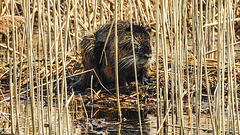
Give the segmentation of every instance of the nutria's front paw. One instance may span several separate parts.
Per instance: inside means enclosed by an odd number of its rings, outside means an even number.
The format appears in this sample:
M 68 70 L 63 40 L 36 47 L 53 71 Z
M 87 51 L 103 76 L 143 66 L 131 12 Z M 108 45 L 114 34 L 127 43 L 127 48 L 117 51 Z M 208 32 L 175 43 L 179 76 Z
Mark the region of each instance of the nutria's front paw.
M 148 81 L 146 77 L 142 77 L 141 81 L 140 82 L 141 84 L 145 86 L 148 85 Z

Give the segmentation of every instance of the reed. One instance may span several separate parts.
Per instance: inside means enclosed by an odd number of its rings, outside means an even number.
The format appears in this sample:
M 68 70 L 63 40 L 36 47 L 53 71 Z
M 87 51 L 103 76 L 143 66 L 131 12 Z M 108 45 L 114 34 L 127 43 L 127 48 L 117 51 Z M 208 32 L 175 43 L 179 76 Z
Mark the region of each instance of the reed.
M 133 1 L 129 0 L 130 10 L 130 21 L 131 37 L 131 41 L 133 54 L 134 64 L 134 72 L 136 87 L 137 100 L 138 112 L 139 123 L 140 131 L 141 135 L 143 134 L 142 128 L 141 115 L 140 107 L 139 96 L 138 80 L 137 77 L 138 77 L 137 72 L 137 68 L 135 54 L 134 40 L 133 33 L 132 18 L 132 2 Z

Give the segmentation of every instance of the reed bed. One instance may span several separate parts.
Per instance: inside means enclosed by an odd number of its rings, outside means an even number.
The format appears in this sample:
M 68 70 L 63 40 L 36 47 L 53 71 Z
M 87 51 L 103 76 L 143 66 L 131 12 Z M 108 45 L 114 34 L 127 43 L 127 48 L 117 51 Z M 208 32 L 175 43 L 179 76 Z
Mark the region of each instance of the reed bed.
M 167 1 L 141 0 L 70 0 L 64 1 L 46 0 L 25 1 L 17 0 L 6 1 L 0 0 L 0 121 L 0 134 L 76 134 L 99 133 L 106 134 L 110 133 L 104 113 L 108 113 L 117 114 L 115 122 L 109 126 L 116 128 L 116 134 L 125 134 L 122 129 L 127 118 L 123 118 L 125 112 L 129 111 L 134 118 L 136 115 L 137 134 L 240 134 L 240 111 L 239 107 L 240 99 L 240 11 L 240 2 L 228 0 L 171 0 Z M 85 35 L 91 34 L 104 24 L 119 20 L 128 20 L 152 29 L 152 42 L 154 53 L 152 66 L 148 74 L 148 85 L 143 85 L 137 81 L 132 83 L 133 92 L 127 94 L 121 92 L 118 82 L 118 74 L 116 74 L 116 88 L 100 90 L 91 88 L 91 95 L 86 95 L 67 90 L 70 80 L 80 74 L 84 73 L 78 45 Z M 151 119 L 150 123 L 157 123 L 148 131 L 144 130 L 144 110 L 151 110 L 155 119 Z M 115 29 L 116 50 L 116 61 L 118 57 L 117 39 L 117 30 Z M 102 123 L 104 125 L 101 131 L 97 130 Z M 114 70 L 118 71 L 117 63 Z M 117 106 L 110 104 L 117 102 Z M 115 95 L 110 92 L 117 91 Z M 133 74 L 137 75 L 136 70 Z

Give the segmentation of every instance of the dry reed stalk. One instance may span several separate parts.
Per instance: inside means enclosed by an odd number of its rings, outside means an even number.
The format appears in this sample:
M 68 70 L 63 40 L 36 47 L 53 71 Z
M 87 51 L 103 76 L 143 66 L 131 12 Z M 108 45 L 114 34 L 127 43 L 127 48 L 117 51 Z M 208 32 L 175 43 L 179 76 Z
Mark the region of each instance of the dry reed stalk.
M 4 44 L 1 44 L 0 42 L 0 47 L 2 47 L 6 49 L 9 49 L 7 50 L 13 52 L 13 48 L 9 47 Z M 16 51 L 15 53 L 19 55 L 20 55 L 20 52 Z M 28 56 L 24 55 L 22 55 L 26 58 Z M 3 73 L 1 76 L 0 74 L 0 77 L 4 75 Z
M 188 112 L 188 118 L 189 124 L 187 124 L 191 127 L 192 127 L 192 115 L 191 117 L 192 113 L 191 103 L 190 96 L 190 77 L 188 67 L 189 69 L 188 54 L 188 36 L 187 38 L 188 34 L 187 21 L 187 4 L 185 0 L 186 6 L 185 4 L 185 9 L 183 13 L 184 24 L 183 33 L 184 46 L 184 50 L 183 50 L 185 54 L 186 67 L 187 83 L 187 96 L 188 110 L 187 114 Z M 187 133 L 192 134 L 193 130 L 192 132 L 192 129 L 190 129 L 190 131 Z
M 57 51 L 59 50 L 58 45 L 59 45 L 58 43 L 58 39 L 59 39 L 57 35 L 59 31 L 58 30 L 58 21 L 57 14 L 56 5 L 56 1 L 54 0 L 53 4 L 54 10 L 54 41 L 55 51 L 55 55 L 56 71 L 56 87 L 57 95 L 58 111 L 58 115 L 55 116 L 58 116 L 58 134 L 61 135 L 62 133 L 62 118 L 61 111 L 62 113 L 61 107 L 62 105 L 60 101 L 61 101 L 60 98 L 59 79 L 59 71 L 58 62 L 59 64 L 58 55 L 59 52 Z M 77 16 L 76 13 L 75 16 Z
M 171 109 L 172 109 L 172 105 L 171 103 L 167 111 L 165 117 L 164 115 L 163 121 L 162 121 L 160 126 L 158 130 L 157 129 L 157 134 L 160 134 L 160 132 L 168 116 Z
M 180 120 L 181 118 L 180 123 L 181 127 L 180 132 L 181 134 L 185 134 L 186 133 L 184 129 L 185 125 L 184 120 L 183 107 L 184 109 L 183 101 L 184 93 L 183 78 L 184 74 L 183 70 L 184 72 L 183 63 L 184 65 L 183 61 L 184 57 L 183 52 L 184 50 L 182 45 L 184 36 L 181 34 L 179 34 L 179 38 L 180 42 L 178 49 L 179 47 L 179 53 L 178 51 L 179 57 L 179 63 L 180 61 L 179 66 L 178 75 L 179 75 L 178 79 L 179 83 L 179 101 L 180 99 L 179 103 L 180 111 L 179 109 L 180 115 Z M 179 5 L 179 9 L 181 9 L 183 10 L 180 10 L 179 15 L 180 16 L 179 19 L 179 24 L 181 24 L 183 23 L 182 18 L 183 20 L 184 10 L 186 6 L 183 0 Z M 183 27 L 180 26 L 182 25 L 179 25 L 179 33 L 183 33 Z
M 30 129 L 29 119 L 25 119 L 24 123 L 25 127 L 24 130 L 25 128 L 24 133 L 24 134 L 28 134 L 28 132 Z M 26 118 L 30 117 L 29 116 L 29 105 L 27 105 L 24 113 Z M 29 93 L 28 91 L 27 94 L 27 101 L 29 101 L 29 95 L 28 97 Z
M 201 116 L 201 109 L 202 93 L 202 65 L 203 43 L 203 38 L 204 40 L 203 33 L 203 27 L 202 29 L 203 22 L 202 18 L 203 18 L 202 4 L 203 4 L 201 0 L 199 7 L 198 7 L 200 11 L 199 11 L 200 13 L 197 24 L 196 23 L 197 30 L 197 34 L 196 34 L 198 38 L 197 39 L 196 43 L 197 43 L 198 48 L 196 48 L 198 61 L 197 64 L 197 78 L 198 82 L 196 86 L 196 104 L 197 105 L 196 112 L 196 120 L 197 124 L 196 125 L 197 129 L 196 134 L 198 134 L 200 133 L 199 126 L 200 128 Z
M 119 122 L 122 123 L 122 116 L 120 102 L 119 87 L 118 68 L 118 43 L 117 28 L 118 17 L 117 10 L 118 12 L 117 7 L 117 0 L 115 0 L 115 19 L 114 17 L 115 21 L 114 19 L 115 27 L 114 25 L 115 31 L 114 30 L 115 39 L 114 37 L 115 43 L 115 85 L 116 89 L 117 101 L 118 110 Z
M 173 32 L 177 34 L 175 34 L 174 43 L 174 51 L 173 49 L 174 55 L 174 59 L 173 57 L 174 63 L 174 67 L 173 65 L 174 73 L 174 96 L 176 99 L 175 98 L 176 104 L 176 109 L 177 107 L 175 115 L 176 117 L 176 123 L 177 125 L 179 120 L 181 119 L 176 116 L 179 116 L 179 102 L 176 101 L 179 101 L 178 92 L 178 78 L 177 80 L 178 76 L 178 52 L 177 54 L 178 50 L 178 24 L 177 26 L 178 18 L 178 4 L 177 2 L 173 2 L 173 29 L 174 29 Z
M 62 28 L 61 13 L 60 8 L 61 10 L 60 5 L 60 0 L 58 0 L 57 4 L 58 12 L 57 10 L 58 14 L 58 18 L 59 34 L 59 38 L 60 42 L 59 43 L 61 44 L 59 44 L 61 51 L 61 56 L 63 65 L 62 66 L 63 73 L 63 77 L 61 85 L 61 106 L 60 110 L 64 111 L 63 110 L 63 107 L 62 109 L 63 104 L 64 86 L 66 76 L 65 69 L 65 62 L 64 49 L 63 44 L 64 46 L 63 41 Z
M 75 47 L 77 51 L 78 49 L 78 34 L 79 30 L 78 23 L 78 15 L 77 11 L 78 7 L 78 1 L 76 0 L 73 2 L 75 3 L 74 10 L 74 23 L 75 27 L 74 25 L 75 29 Z
M 65 29 L 64 38 L 64 44 L 60 45 L 63 46 L 61 47 L 62 51 L 62 56 L 63 62 L 62 60 L 63 68 L 63 83 L 62 88 L 63 90 L 61 91 L 66 90 L 64 91 L 65 93 L 65 99 L 67 99 L 67 83 L 66 79 L 65 64 L 66 60 L 67 48 L 68 35 L 70 14 L 70 0 L 68 0 L 68 5 L 67 3 L 68 7 L 67 6 L 66 21 Z M 68 111 L 68 107 L 65 108 L 66 112 L 66 116 L 67 130 L 67 134 L 69 135 L 70 133 L 70 127 L 68 113 L 69 115 Z M 64 46 L 64 48 L 62 47 Z
M 217 134 L 220 134 L 221 132 L 221 126 L 219 122 L 221 121 L 221 113 L 220 111 L 221 107 L 221 102 L 220 104 L 221 100 L 220 99 L 221 95 L 220 95 L 223 88 L 222 89 L 221 82 L 222 82 L 221 77 L 221 71 L 222 55 L 222 43 L 223 31 L 222 26 L 223 28 L 221 21 L 222 23 L 222 11 L 223 13 L 222 4 L 223 6 L 222 0 L 218 1 L 218 17 L 221 19 L 218 19 L 218 37 L 217 50 L 218 48 L 217 55 L 218 56 L 217 59 L 218 63 L 217 74 L 217 84 L 218 84 L 217 86 L 215 98 L 216 106 L 215 110 L 216 114 L 215 115 L 216 119 L 215 123 L 216 121 L 216 128 Z
M 130 10 L 130 23 L 131 39 L 132 49 L 133 53 L 134 69 L 135 78 L 136 88 L 137 99 L 138 115 L 139 121 L 140 133 L 141 135 L 143 134 L 142 129 L 141 114 L 140 107 L 139 98 L 139 94 L 138 81 L 137 76 L 138 78 L 137 73 L 137 68 L 135 54 L 134 40 L 133 33 L 132 18 L 132 5 L 131 0 L 129 0 Z
M 38 17 L 38 44 L 37 48 L 38 60 L 42 59 L 41 58 L 41 53 L 40 49 L 41 45 L 41 27 L 42 27 L 41 25 L 42 21 L 41 14 L 42 10 L 41 12 L 41 0 L 39 0 L 37 1 Z M 42 132 L 41 128 L 45 128 L 41 125 L 41 121 L 42 123 L 43 121 L 41 118 L 41 109 L 40 105 L 41 101 L 40 97 L 41 93 L 40 94 L 41 88 L 42 87 L 38 87 L 37 90 L 37 108 L 38 124 L 38 128 L 37 132 L 41 134 L 44 134 L 44 132 Z M 43 83 L 41 83 L 40 72 L 41 67 L 40 65 L 40 61 L 38 61 L 38 70 L 36 71 L 38 74 L 38 79 L 36 80 L 37 82 L 37 86 L 39 86 Z
M 205 43 L 206 45 L 205 45 L 203 47 L 203 56 L 204 70 L 206 79 L 204 80 L 206 80 L 207 90 L 207 96 L 209 108 L 213 107 L 212 106 L 211 102 L 213 99 L 211 97 L 209 82 L 208 73 L 206 58 L 206 54 L 207 54 L 206 52 L 207 48 L 206 50 L 206 46 L 207 44 L 208 45 L 209 42 L 205 42 Z M 216 133 L 215 125 L 214 121 L 215 121 L 213 116 L 213 112 L 212 109 L 209 109 L 210 116 L 213 132 L 215 135 Z M 205 34 L 205 38 L 207 37 L 206 35 L 207 33 Z M 205 33 L 207 30 L 208 29 L 205 29 Z M 207 18 L 206 23 L 208 20 Z M 209 30 L 208 32 L 210 32 Z
M 102 6 L 103 0 L 100 0 L 100 25 L 103 25 L 104 23 L 104 19 L 103 16 L 104 18 L 103 11 L 103 4 Z
M 26 10 L 25 14 L 26 16 L 26 36 L 28 48 L 28 61 L 29 75 L 30 83 L 29 81 L 30 89 L 31 106 L 32 128 L 33 134 L 37 133 L 36 132 L 35 119 L 35 111 L 34 113 L 35 107 L 35 98 L 34 93 L 33 72 L 33 65 L 32 61 L 33 63 L 32 56 L 33 58 L 32 52 L 33 54 L 32 41 L 32 32 L 31 27 L 32 29 L 31 25 L 30 6 L 30 1 L 25 1 L 26 3 L 25 2 Z
M 82 1 L 83 13 L 83 18 L 82 16 L 83 20 L 83 24 L 86 25 L 86 0 L 84 0 Z
M 139 19 L 138 15 L 137 8 L 135 1 L 133 0 L 133 2 L 132 2 L 134 7 L 135 19 L 136 24 L 139 24 Z
M 50 69 L 50 81 L 49 79 L 50 83 L 49 90 L 47 95 L 49 100 L 48 105 L 49 110 L 48 114 L 49 120 L 49 134 L 52 135 L 53 133 L 53 105 L 53 86 L 52 79 L 53 81 L 53 76 L 52 71 L 53 73 L 52 64 L 52 46 L 51 39 L 52 41 L 51 30 L 51 23 L 50 6 L 50 0 L 47 0 L 47 27 L 48 25 L 47 30 L 47 42 L 49 49 L 48 47 L 49 53 Z
M 90 5 L 89 7 L 89 2 L 90 1 L 86 0 L 86 8 L 87 6 L 86 11 L 88 22 L 88 27 L 89 31 L 92 31 L 91 23 L 91 19 L 90 15 L 89 11 L 90 13 L 89 9 Z
M 94 15 L 93 20 L 93 31 L 97 30 L 96 29 L 96 20 L 97 22 L 96 17 L 97 13 L 97 9 L 98 5 L 97 7 L 98 0 L 95 0 L 94 5 L 94 9 L 93 10 L 94 14 L 93 17 Z
M 43 79 L 41 79 L 41 84 L 40 82 L 41 86 L 40 84 L 41 88 L 41 115 L 42 129 L 42 134 L 45 134 L 44 125 L 44 107 L 43 109 L 44 105 L 43 101 L 44 103 L 43 96 Z
M 164 89 L 164 116 L 166 116 L 167 115 L 168 105 L 168 60 L 167 51 L 168 47 L 167 49 L 166 38 L 166 34 L 165 36 L 166 30 L 165 25 L 167 21 L 165 8 L 167 7 L 167 6 L 163 0 L 161 0 L 161 12 L 162 20 L 160 24 L 161 24 L 161 32 L 162 50 L 163 57 L 164 73 L 165 84 L 163 85 L 165 86 Z M 168 123 L 168 115 L 167 117 L 164 123 L 164 133 L 168 133 L 168 127 L 166 126 Z
M 41 31 L 42 25 L 41 27 L 42 22 L 41 13 L 42 12 L 41 9 L 41 2 L 42 1 L 38 0 L 37 4 L 38 14 L 38 44 L 37 48 L 38 60 L 42 59 L 41 58 L 41 50 L 40 52 L 41 46 Z M 45 128 L 41 125 L 41 121 L 43 124 L 43 120 L 41 118 L 41 109 L 40 105 L 41 101 L 40 97 L 41 93 L 40 94 L 41 90 L 41 87 L 38 87 L 37 90 L 37 108 L 38 124 L 38 128 L 37 132 L 41 134 L 44 134 L 43 130 L 40 129 L 43 128 L 41 129 Z M 41 82 L 40 74 L 41 70 L 40 70 L 41 68 L 40 61 L 38 61 L 38 69 L 36 71 L 38 74 L 38 79 L 36 79 L 37 83 L 37 86 L 41 86 L 42 83 Z
M 175 110 L 174 111 L 175 106 L 175 102 L 174 98 L 175 92 L 174 90 L 175 86 L 174 87 L 175 83 L 175 79 L 172 79 L 171 84 L 171 92 L 172 92 L 171 96 L 172 110 L 172 115 L 171 120 L 172 118 L 172 125 L 173 125 L 172 129 L 172 133 L 175 134 L 174 118 Z M 171 51 L 171 68 L 172 66 L 171 71 L 171 78 L 175 78 L 175 74 L 173 73 L 175 70 L 174 61 L 173 63 L 174 59 L 174 54 L 176 54 L 172 51 L 174 50 L 173 45 L 174 42 L 173 41 L 172 35 L 170 33 L 169 35 L 170 39 L 169 43 L 171 48 L 170 47 Z M 173 31 L 173 12 L 172 14 L 173 8 L 173 1 L 170 2 L 169 14 L 170 18 L 169 16 L 170 21 L 169 19 L 170 23 L 170 30 L 167 31 L 171 31 L 169 33 Z
M 86 115 L 86 124 L 87 122 L 86 126 L 86 130 L 85 128 L 87 134 L 88 132 L 88 122 L 89 124 L 88 117 L 89 119 L 88 115 L 85 105 L 82 98 L 81 94 L 79 94 L 81 103 L 83 107 L 85 115 Z
M 4 1 L 0 0 L 0 16 L 2 13 L 2 6 L 3 2 Z
M 119 19 L 122 20 L 123 20 L 123 11 L 124 13 L 123 8 L 123 4 L 124 0 L 119 0 Z
M 15 14 L 14 9 L 14 5 L 15 1 L 13 0 L 11 0 L 11 4 L 12 16 L 12 32 L 13 40 L 12 38 L 13 43 L 12 41 L 13 51 L 13 88 L 15 100 L 16 117 L 16 125 L 17 131 L 16 129 L 16 134 L 19 134 L 20 127 L 19 124 L 19 99 L 17 95 L 17 72 L 16 57 L 16 41 L 15 36 L 16 38 L 15 27 L 14 18 Z M 11 61 L 10 63 L 12 63 Z M 12 83 L 11 81 L 10 83 Z M 13 113 L 12 114 L 13 116 Z
M 10 57 L 9 59 L 10 55 L 10 52 L 8 48 L 10 48 L 10 42 L 9 44 L 10 41 L 8 36 L 7 37 L 7 42 L 6 40 L 7 44 L 7 52 L 6 56 L 7 60 L 7 64 L 9 64 L 9 63 Z M 9 28 L 7 26 L 7 35 L 10 35 L 9 34 Z M 8 19 L 7 22 L 9 22 Z
M 11 112 L 10 110 L 11 115 L 10 113 L 11 121 L 11 134 L 15 134 L 15 133 L 14 130 L 15 132 L 14 123 L 14 114 L 13 116 L 14 112 L 13 103 L 14 105 L 13 98 L 13 89 L 12 76 L 13 72 L 12 74 L 12 64 L 9 64 L 9 68 L 10 72 L 9 74 L 10 74 L 9 80 L 10 84 L 10 108 Z M 12 63 L 12 57 L 10 60 L 10 63 Z
M 159 6 L 159 1 L 157 0 L 156 5 L 156 12 L 157 10 L 156 15 L 156 68 L 157 76 L 156 74 L 157 80 L 156 85 L 157 101 L 157 129 L 161 128 L 160 127 L 161 118 L 160 117 L 160 106 L 161 102 L 160 101 L 162 100 L 158 99 L 162 97 L 159 97 L 159 45 L 160 47 L 159 43 L 160 45 L 159 32 L 159 27 L 160 29 L 159 24 L 160 22 L 159 17 L 160 13 Z
M 197 13 L 198 8 L 197 4 L 198 5 L 196 0 L 192 0 L 192 6 L 193 8 L 192 13 L 193 11 L 192 15 L 193 13 L 192 20 L 193 20 L 192 27 L 193 43 L 193 47 L 194 63 L 194 70 L 193 68 L 194 72 L 195 85 L 195 89 L 194 89 L 197 94 L 199 84 L 197 78 L 197 74 L 196 59 L 196 53 L 197 49 L 196 51 L 197 47 L 196 49 L 197 43 L 197 27 L 198 17 L 198 13 Z M 196 134 L 197 133 L 199 132 L 199 127 L 197 126 Z M 199 101 L 195 101 L 195 106 L 198 106 L 197 102 Z M 197 118 L 196 123 L 199 124 L 199 120 L 198 122 L 199 118 L 198 120 Z M 199 109 L 196 110 L 199 111 Z
M 93 99 L 94 101 L 93 96 L 93 75 L 91 75 L 91 87 L 90 85 L 91 91 L 91 103 L 92 101 L 91 110 L 91 118 L 93 118 L 93 107 L 94 103 Z
M 19 97 L 18 96 L 19 100 L 19 103 L 21 103 L 20 100 L 21 84 L 23 72 L 23 55 L 24 57 L 23 52 L 24 48 L 24 44 L 26 40 L 26 35 L 24 34 L 22 39 L 20 51 L 20 64 L 19 79 L 19 89 L 18 87 L 19 91 L 18 95 Z M 25 33 L 25 29 L 26 30 L 24 27 L 23 33 Z M 21 108 L 21 105 L 20 106 Z
M 107 65 L 106 51 L 105 51 L 108 41 L 109 38 L 111 33 L 114 22 L 112 20 L 111 26 L 110 26 L 108 34 L 105 42 L 101 56 L 99 63 L 101 63 L 103 58 L 103 54 L 105 57 L 104 56 L 106 63 Z
M 149 1 L 148 0 L 144 0 L 144 3 L 147 14 L 147 21 L 146 19 L 148 26 L 150 24 L 150 20 L 149 7 Z M 131 7 L 131 6 L 130 5 L 130 7 Z M 130 15 L 131 15 L 131 14 L 130 13 Z
M 237 42 L 233 43 L 233 42 L 235 38 L 233 38 L 234 28 L 234 23 L 231 21 L 230 22 L 230 35 L 232 35 L 230 46 L 231 50 L 230 49 L 232 59 L 233 67 L 233 77 L 234 81 L 233 83 L 234 87 L 233 85 L 234 88 L 235 102 L 232 103 L 235 103 L 237 124 L 237 128 L 236 129 L 238 130 L 238 134 L 240 134 L 240 124 L 239 109 L 238 101 L 237 86 L 236 70 L 235 55 L 234 48 L 234 44 L 238 43 Z M 230 14 L 230 18 L 235 18 L 233 17 L 235 16 L 234 14 Z M 236 0 L 234 4 L 237 5 L 237 4 Z M 235 8 L 234 6 L 234 12 L 235 10 L 236 6 Z M 233 19 L 229 19 L 231 20 L 232 20 Z
M 42 26 L 41 24 L 42 31 L 41 29 L 42 33 L 43 53 L 44 59 L 44 63 L 45 73 L 44 71 L 45 77 L 44 75 L 45 79 L 46 87 L 47 101 L 49 104 L 50 100 L 48 95 L 49 91 L 49 86 L 48 82 L 49 84 L 48 74 L 49 70 L 48 72 L 48 58 L 47 51 L 46 36 L 45 37 L 46 29 L 46 25 L 47 23 L 45 17 L 46 16 L 45 13 L 46 13 L 45 8 L 45 2 L 42 2 L 42 17 L 43 15 L 42 22 Z M 48 110 L 47 114 L 46 119 L 49 119 L 50 107 L 48 107 L 47 110 Z M 44 116 L 44 112 L 42 109 L 42 113 L 43 121 L 45 117 Z M 44 129 L 44 124 L 43 126 L 43 133 L 45 132 Z M 50 133 L 50 131 L 48 128 L 49 131 L 46 131 L 46 133 Z M 43 104 L 42 107 L 43 109 Z M 44 123 L 44 121 L 42 122 Z
M 236 115 L 234 111 L 235 110 L 234 101 L 234 91 L 233 82 L 232 63 L 232 58 L 230 46 L 231 38 L 230 38 L 232 34 L 231 35 L 230 20 L 231 10 L 229 9 L 229 5 L 231 3 L 228 3 L 228 6 L 227 4 L 226 6 L 227 10 L 226 13 L 227 11 L 227 17 L 226 15 L 227 23 L 227 31 L 226 35 L 227 39 L 226 38 L 228 47 L 227 50 L 228 66 L 228 84 L 230 85 L 228 90 L 230 95 L 230 99 L 228 99 L 232 102 L 230 103 L 232 116 L 231 122 L 232 120 L 232 126 L 233 130 L 232 133 L 235 134 L 236 134 L 236 126 L 235 115 Z M 224 117 L 225 116 L 221 116 L 223 117 L 223 121 L 225 120 Z M 223 128 L 224 133 L 225 132 L 225 128 Z M 222 125 L 226 126 L 224 124 Z M 224 63 L 223 65 L 225 65 Z M 224 123 L 226 122 L 222 122 Z M 224 103 L 224 100 L 223 101 Z

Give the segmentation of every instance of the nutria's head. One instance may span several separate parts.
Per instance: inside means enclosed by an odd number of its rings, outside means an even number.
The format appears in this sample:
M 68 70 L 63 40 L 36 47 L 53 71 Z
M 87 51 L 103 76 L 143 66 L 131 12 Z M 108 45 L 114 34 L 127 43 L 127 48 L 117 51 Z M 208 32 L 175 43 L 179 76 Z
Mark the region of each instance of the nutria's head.
M 142 26 L 137 25 L 133 25 L 133 40 L 135 52 L 135 56 L 136 60 L 137 68 L 140 68 L 148 66 L 152 57 L 152 50 L 150 34 L 151 33 L 151 29 L 148 29 Z M 119 62 L 120 69 L 126 69 L 129 67 L 133 66 L 134 59 L 133 58 L 132 43 L 131 38 L 131 34 L 130 27 L 120 32 L 119 33 L 118 39 L 119 43 L 119 51 L 120 55 Z

